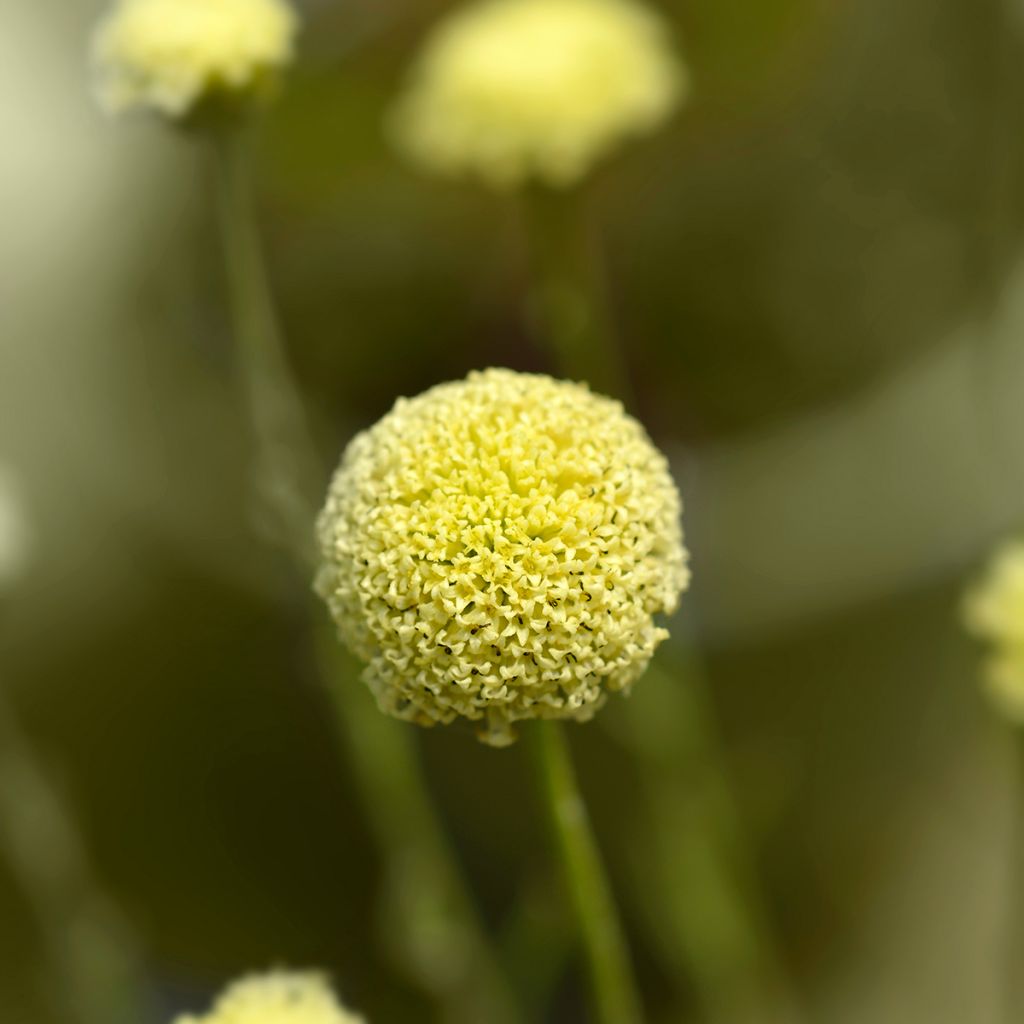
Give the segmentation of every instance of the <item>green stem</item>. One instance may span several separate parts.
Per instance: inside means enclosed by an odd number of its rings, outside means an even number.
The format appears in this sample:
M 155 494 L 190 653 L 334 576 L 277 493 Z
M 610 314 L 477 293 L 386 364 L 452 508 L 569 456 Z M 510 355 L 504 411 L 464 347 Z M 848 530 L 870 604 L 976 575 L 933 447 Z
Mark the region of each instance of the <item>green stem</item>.
M 50 972 L 48 994 L 58 1018 L 71 1024 L 92 1024 L 96 1021 L 124 1024 L 142 1019 L 144 1002 L 141 957 L 126 922 L 98 885 L 76 828 L 56 789 L 52 786 L 29 738 L 24 733 L 13 709 L 0 686 L 0 841 L 27 897 L 40 928 Z
M 307 567 L 314 563 L 313 528 L 320 474 L 301 398 L 279 330 L 254 212 L 247 140 L 242 128 L 224 129 L 217 136 L 218 206 L 226 265 L 228 289 L 237 350 L 237 365 L 256 442 L 254 474 L 262 517 L 273 539 L 290 550 L 298 562 Z
M 374 707 L 368 691 L 351 680 L 352 672 L 339 669 L 340 647 L 334 635 L 316 640 L 323 681 L 335 698 L 353 769 L 380 848 L 390 867 L 385 902 L 398 919 L 389 932 L 401 935 L 418 981 L 445 1001 L 445 1019 L 453 1024 L 476 1024 L 481 1020 L 510 1024 L 518 1020 L 423 779 L 409 727 L 387 719 Z M 218 196 L 240 376 L 256 442 L 256 475 L 261 505 L 275 539 L 289 550 L 302 570 L 315 569 L 314 525 L 317 505 L 314 496 L 324 476 L 307 424 L 303 401 L 278 329 L 254 213 L 246 140 L 239 130 L 217 136 Z
M 332 629 L 321 629 L 318 643 L 323 676 L 332 682 L 330 689 L 346 739 L 365 810 L 379 847 L 386 853 L 387 888 L 381 929 L 406 970 L 442 1003 L 445 1019 L 455 1024 L 515 1024 L 520 1018 L 459 867 L 457 857 L 440 822 L 425 781 L 412 728 L 380 713 L 366 687 L 357 680 L 358 669 L 339 645 Z
M 554 191 L 536 185 L 524 195 L 524 217 L 533 271 L 530 307 L 540 339 L 547 346 L 560 371 L 588 381 L 597 391 L 626 399 L 631 394 L 627 369 L 615 342 L 598 245 L 586 218 L 586 197 L 581 189 Z
M 534 747 L 540 779 L 552 828 L 564 869 L 565 880 L 584 943 L 596 1016 L 600 1024 L 641 1024 L 643 1015 L 625 938 L 616 910 L 611 890 L 578 786 L 563 728 L 558 722 L 540 721 L 534 728 Z

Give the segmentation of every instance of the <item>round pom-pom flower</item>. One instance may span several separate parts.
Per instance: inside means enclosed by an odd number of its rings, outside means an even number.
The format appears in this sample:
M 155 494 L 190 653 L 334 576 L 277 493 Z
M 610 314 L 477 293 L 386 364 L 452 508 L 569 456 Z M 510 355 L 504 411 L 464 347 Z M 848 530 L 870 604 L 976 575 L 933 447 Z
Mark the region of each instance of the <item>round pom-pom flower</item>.
M 339 1004 L 325 979 L 318 973 L 277 971 L 244 978 L 229 986 L 206 1015 L 179 1017 L 174 1024 L 364 1024 L 363 1018 L 348 1011 Z
M 512 722 L 530 718 L 588 719 L 612 692 L 629 690 L 667 634 L 654 617 L 674 611 L 689 579 L 681 525 L 681 502 L 664 457 L 618 402 L 590 393 L 587 386 L 493 368 L 397 402 L 389 414 L 349 443 L 317 525 L 323 565 L 316 581 L 346 642 L 367 664 L 365 677 L 384 712 L 421 724 L 449 723 L 460 717 L 481 722 L 480 738 L 499 746 L 514 739 Z
M 429 38 L 394 117 L 398 143 L 413 159 L 429 170 L 448 174 L 473 173 L 494 187 L 516 186 L 530 180 L 558 186 L 576 182 L 601 157 L 627 137 L 650 132 L 669 116 L 685 91 L 685 73 L 659 16 L 632 0 L 485 0 L 450 15 Z
M 986 665 L 986 683 L 989 694 L 1000 711 L 1013 721 L 1024 724 L 1024 541 L 1009 542 L 996 552 L 986 574 L 979 584 L 969 592 L 963 609 L 967 626 L 975 634 L 992 645 L 993 651 Z
M 118 112 L 136 108 L 151 109 L 174 119 L 188 115 L 201 101 L 212 98 L 241 98 L 260 93 L 292 59 L 298 19 L 286 0 L 119 0 L 97 29 L 93 52 L 100 101 L 109 111 Z

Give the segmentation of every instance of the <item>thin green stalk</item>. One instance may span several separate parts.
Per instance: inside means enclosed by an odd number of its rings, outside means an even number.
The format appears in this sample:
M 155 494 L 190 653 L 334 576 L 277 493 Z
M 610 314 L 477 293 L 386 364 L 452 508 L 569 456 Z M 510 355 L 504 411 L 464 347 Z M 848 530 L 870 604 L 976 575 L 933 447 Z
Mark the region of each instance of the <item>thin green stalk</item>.
M 58 1018 L 71 1024 L 124 1024 L 141 1019 L 144 1005 L 142 959 L 126 922 L 99 886 L 76 828 L 0 686 L 0 841 L 38 922 L 48 964 L 47 995 Z
M 595 1014 L 600 1024 L 641 1024 L 643 1015 L 626 941 L 616 910 L 612 893 L 577 782 L 563 727 L 555 721 L 540 721 L 533 728 L 533 748 L 550 822 L 564 869 L 565 881 L 578 922 L 587 959 Z
M 289 550 L 302 566 L 314 564 L 313 528 L 316 506 L 314 497 L 321 477 L 301 398 L 281 336 L 254 214 L 247 139 L 242 128 L 223 128 L 217 135 L 218 209 L 224 249 L 229 297 L 235 335 L 237 367 L 256 441 L 254 474 L 260 506 L 259 512 L 273 539 Z
M 367 818 L 386 859 L 387 893 L 383 908 L 382 931 L 399 960 L 414 978 L 442 1003 L 444 1019 L 452 1024 L 515 1024 L 520 1018 L 473 900 L 458 868 L 458 859 L 439 820 L 429 792 L 411 727 L 382 715 L 368 691 L 357 679 L 358 669 L 337 642 L 333 629 L 323 628 L 317 637 L 323 676 L 332 683 L 330 689 L 350 751 Z
M 631 395 L 627 369 L 617 346 L 611 324 L 599 246 L 592 235 L 586 215 L 586 196 L 582 189 L 553 190 L 535 185 L 525 194 L 523 211 L 532 267 L 530 310 L 541 341 L 548 347 L 561 372 L 588 381 L 597 391 L 627 399 Z
M 352 672 L 339 667 L 340 647 L 334 635 L 315 638 L 323 680 L 336 702 L 339 723 L 347 738 L 352 767 L 389 873 L 385 903 L 397 920 L 389 931 L 403 936 L 407 963 L 423 986 L 443 1000 L 445 1020 L 451 1024 L 478 1024 L 480 1020 L 512 1024 L 518 1019 L 425 784 L 410 729 L 387 719 L 374 706 L 367 690 L 351 681 Z M 271 526 L 273 538 L 290 551 L 303 572 L 316 567 L 314 528 L 317 490 L 325 477 L 308 429 L 304 405 L 279 332 L 254 213 L 246 139 L 239 130 L 218 135 L 217 150 L 219 211 L 236 339 L 238 369 L 256 441 L 256 474 L 264 518 Z

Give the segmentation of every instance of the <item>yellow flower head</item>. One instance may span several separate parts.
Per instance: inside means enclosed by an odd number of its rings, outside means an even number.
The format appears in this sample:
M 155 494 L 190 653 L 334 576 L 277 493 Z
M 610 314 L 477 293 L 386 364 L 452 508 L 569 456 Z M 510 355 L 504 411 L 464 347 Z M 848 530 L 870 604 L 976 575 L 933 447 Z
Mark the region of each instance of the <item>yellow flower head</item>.
M 993 653 L 986 666 L 986 682 L 989 693 L 1000 710 L 1010 719 L 1024 724 L 1024 541 L 1013 541 L 997 551 L 985 577 L 968 595 L 963 609 L 967 626 L 975 634 L 993 645 Z
M 666 119 L 683 95 L 686 74 L 671 47 L 660 18 L 632 0 L 483 0 L 447 18 L 430 38 L 396 112 L 395 127 L 399 143 L 412 158 L 430 170 L 443 173 L 473 172 L 495 187 L 515 186 L 532 179 L 551 185 L 567 185 L 579 179 L 592 164 L 625 138 L 652 130 Z
M 175 119 L 190 113 L 201 100 L 214 96 L 242 96 L 259 91 L 292 59 L 298 19 L 286 0 L 119 0 L 98 28 L 93 47 L 100 101 L 113 113 L 135 108 L 151 109 Z
M 180 1017 L 174 1024 L 364 1024 L 363 1019 L 340 1006 L 325 979 L 320 974 L 278 971 L 244 978 L 228 987 L 218 999 L 209 1013 L 201 1017 L 189 1016 Z
M 459 716 L 482 722 L 481 738 L 498 746 L 515 738 L 510 724 L 523 718 L 590 718 L 609 692 L 629 690 L 668 632 L 654 623 L 656 614 L 673 612 L 688 579 L 680 518 L 682 505 L 665 460 L 640 426 L 613 400 L 592 394 L 586 386 L 493 368 L 397 402 L 390 414 L 350 442 L 317 525 L 323 563 L 317 582 L 345 641 L 368 665 L 365 676 L 384 711 L 422 725 L 451 722 Z

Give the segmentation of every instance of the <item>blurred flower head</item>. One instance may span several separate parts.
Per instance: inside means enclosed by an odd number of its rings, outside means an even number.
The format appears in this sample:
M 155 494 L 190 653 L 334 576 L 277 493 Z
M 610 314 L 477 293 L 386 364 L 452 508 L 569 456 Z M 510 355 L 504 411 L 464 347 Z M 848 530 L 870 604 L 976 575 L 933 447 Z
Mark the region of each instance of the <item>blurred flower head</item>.
M 317 525 L 323 563 L 317 582 L 348 645 L 367 663 L 366 678 L 384 711 L 421 724 L 449 723 L 459 716 L 481 722 L 480 738 L 497 745 L 513 740 L 512 723 L 523 718 L 590 718 L 610 692 L 627 690 L 643 671 L 667 631 L 655 623 L 656 614 L 673 612 L 689 578 L 681 526 L 681 502 L 664 457 L 618 402 L 591 393 L 586 386 L 493 368 L 397 402 L 390 414 L 350 442 Z
M 28 559 L 30 544 L 28 524 L 20 493 L 13 476 L 0 465 L 0 593 L 14 582 L 24 570 Z
M 448 174 L 473 173 L 494 187 L 516 186 L 533 179 L 549 185 L 569 185 L 583 176 L 595 162 L 625 138 L 651 131 L 665 120 L 679 102 L 685 88 L 685 73 L 658 15 L 631 0 L 483 0 L 448 17 L 428 41 L 394 116 L 397 140 L 410 157 L 429 170 Z
M 209 1013 L 200 1017 L 186 1016 L 178 1018 L 175 1024 L 363 1024 L 363 1019 L 340 1006 L 324 977 L 316 973 L 278 971 L 246 977 L 229 986 L 217 1000 Z
M 1024 541 L 1012 541 L 997 551 L 983 579 L 967 595 L 964 608 L 964 619 L 971 632 L 993 645 L 993 652 L 986 665 L 986 682 L 988 690 L 998 708 L 1012 720 L 1024 723 Z
M 201 100 L 218 97 L 241 98 L 260 92 L 292 58 L 298 19 L 286 0 L 119 0 L 97 29 L 93 50 L 98 82 L 98 94 L 104 107 L 115 113 L 133 109 L 150 109 L 177 119 L 191 112 Z

